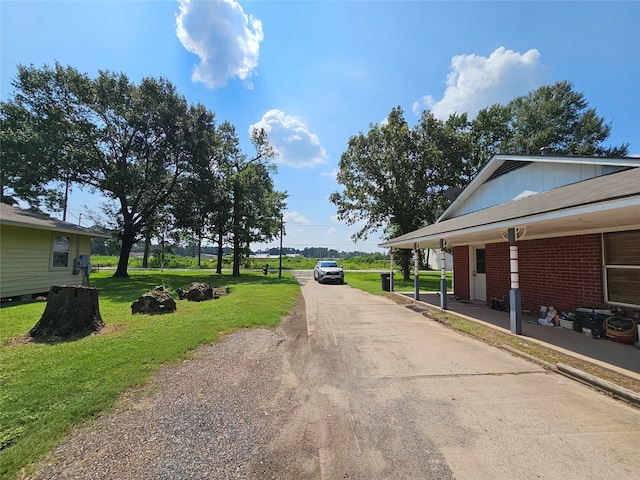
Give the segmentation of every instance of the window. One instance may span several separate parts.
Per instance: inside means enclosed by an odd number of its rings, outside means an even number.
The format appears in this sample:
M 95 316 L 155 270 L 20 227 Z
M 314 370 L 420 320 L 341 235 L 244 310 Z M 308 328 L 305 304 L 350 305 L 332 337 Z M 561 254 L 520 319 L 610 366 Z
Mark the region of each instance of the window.
M 640 303 L 640 230 L 608 233 L 603 235 L 604 253 L 605 289 L 605 299 L 607 303 L 638 307 Z
M 485 249 L 483 248 L 478 248 L 475 250 L 476 258 L 476 273 L 479 274 L 485 274 L 486 272 Z
M 68 268 L 69 264 L 69 254 L 70 240 L 68 236 L 54 235 L 53 239 L 52 254 L 52 262 L 51 264 L 52 268 Z

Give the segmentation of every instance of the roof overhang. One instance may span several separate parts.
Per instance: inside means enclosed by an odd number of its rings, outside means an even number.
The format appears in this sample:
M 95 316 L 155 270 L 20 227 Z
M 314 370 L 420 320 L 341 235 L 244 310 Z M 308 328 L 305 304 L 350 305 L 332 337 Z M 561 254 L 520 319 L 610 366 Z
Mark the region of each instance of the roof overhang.
M 555 163 L 608 166 L 612 167 L 631 168 L 640 167 L 640 159 L 633 157 L 595 157 L 573 156 L 537 155 L 512 155 L 498 154 L 490 158 L 486 165 L 473 179 L 455 199 L 443 213 L 437 221 L 445 220 L 451 217 L 452 213 L 472 196 L 478 188 L 494 176 L 508 163 L 521 163 L 523 166 L 531 162 L 542 163 Z
M 439 222 L 380 244 L 381 248 L 412 248 L 417 244 L 418 248 L 437 248 L 441 240 L 445 240 L 448 247 L 458 245 L 492 243 L 506 241 L 505 234 L 509 228 L 520 228 L 527 239 L 555 237 L 611 231 L 640 229 L 640 167 L 625 171 L 595 178 L 542 193 Z
M 80 235 L 98 238 L 110 238 L 111 235 L 78 226 L 53 218 L 40 215 L 24 210 L 4 204 L 0 204 L 0 225 L 5 226 L 10 226 L 40 230 L 53 231 L 63 233 Z

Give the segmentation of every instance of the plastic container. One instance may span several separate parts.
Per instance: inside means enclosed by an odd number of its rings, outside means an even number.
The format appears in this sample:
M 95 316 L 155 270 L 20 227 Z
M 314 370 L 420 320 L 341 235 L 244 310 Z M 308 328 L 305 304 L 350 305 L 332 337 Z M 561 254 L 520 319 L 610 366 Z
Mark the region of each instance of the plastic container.
M 574 322 L 571 320 L 560 319 L 560 326 L 563 328 L 573 330 L 574 328 Z

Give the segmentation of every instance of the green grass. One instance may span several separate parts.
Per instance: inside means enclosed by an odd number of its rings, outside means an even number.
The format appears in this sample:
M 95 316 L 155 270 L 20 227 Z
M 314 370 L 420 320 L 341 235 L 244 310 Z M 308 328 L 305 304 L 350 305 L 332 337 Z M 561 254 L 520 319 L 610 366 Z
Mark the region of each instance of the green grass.
M 115 404 L 119 394 L 132 387 L 144 385 L 161 365 L 183 359 L 200 344 L 216 341 L 220 334 L 242 328 L 260 326 L 274 327 L 291 308 L 299 291 L 299 284 L 286 272 L 280 280 L 275 276 L 263 277 L 260 273 L 247 272 L 238 278 L 201 271 L 130 272 L 129 279 L 111 279 L 112 272 L 103 271 L 91 276 L 92 286 L 98 288 L 100 312 L 108 327 L 99 334 L 68 342 L 50 343 L 27 343 L 23 341 L 29 330 L 37 323 L 46 305 L 42 302 L 4 304 L 0 310 L 0 478 L 14 478 L 20 470 L 29 469 L 68 434 L 75 425 L 87 422 Z M 176 313 L 155 316 L 131 315 L 129 306 L 141 295 L 157 285 L 164 285 L 170 290 L 187 287 L 193 281 L 203 281 L 215 287 L 229 286 L 232 294 L 214 301 L 198 303 L 179 301 Z
M 345 276 L 345 281 L 351 286 L 373 294 L 378 294 L 382 293 L 382 285 L 380 273 L 358 272 L 352 272 L 346 271 Z M 432 291 L 440 291 L 440 271 L 421 271 L 419 275 L 420 292 Z M 414 276 L 408 281 L 403 280 L 401 273 L 397 272 L 394 275 L 394 291 L 399 292 L 407 291 L 414 292 Z M 448 289 L 451 290 L 452 286 L 451 272 L 447 272 L 447 277 Z

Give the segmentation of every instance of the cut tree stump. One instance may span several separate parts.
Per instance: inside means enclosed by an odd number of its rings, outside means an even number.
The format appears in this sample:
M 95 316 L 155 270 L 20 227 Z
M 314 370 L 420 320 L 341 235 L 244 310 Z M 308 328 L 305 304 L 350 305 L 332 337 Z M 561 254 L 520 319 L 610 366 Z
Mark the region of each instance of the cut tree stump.
M 66 338 L 86 335 L 101 330 L 105 325 L 100 315 L 98 299 L 98 289 L 80 285 L 65 285 L 63 286 L 52 286 L 47 297 L 47 303 L 44 313 L 38 322 L 29 333 L 32 338 L 40 339 Z
M 177 306 L 169 291 L 165 290 L 163 286 L 158 286 L 154 290 L 143 295 L 131 305 L 132 314 L 136 314 L 139 313 L 152 315 L 168 313 L 172 313 L 176 310 Z

